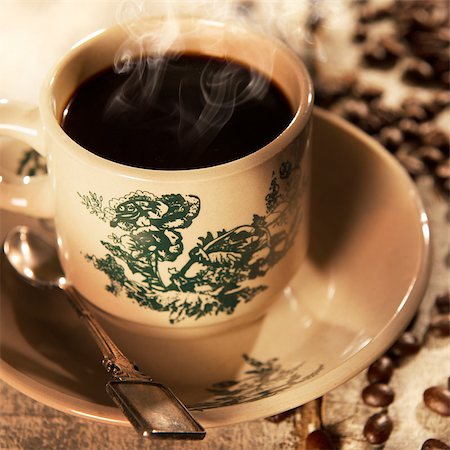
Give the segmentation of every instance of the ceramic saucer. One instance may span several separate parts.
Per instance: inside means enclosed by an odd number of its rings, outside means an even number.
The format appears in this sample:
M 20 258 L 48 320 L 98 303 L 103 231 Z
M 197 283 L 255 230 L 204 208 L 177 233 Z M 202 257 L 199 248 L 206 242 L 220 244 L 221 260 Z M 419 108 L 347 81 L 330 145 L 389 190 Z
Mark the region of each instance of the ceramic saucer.
M 322 395 L 360 372 L 389 347 L 412 317 L 422 297 L 428 280 L 429 262 L 429 231 L 427 218 L 414 186 L 406 174 L 390 155 L 370 138 L 342 120 L 326 112 L 316 110 L 314 119 L 313 182 L 311 245 L 307 261 L 266 316 L 248 326 L 205 338 L 182 340 L 157 339 L 124 329 L 103 316 L 104 325 L 126 353 L 138 363 L 142 370 L 171 387 L 190 408 L 205 427 L 225 425 L 272 415 L 299 405 Z M 129 424 L 105 394 L 104 387 L 107 377 L 101 366 L 99 353 L 75 315 L 57 292 L 36 290 L 18 279 L 7 264 L 2 264 L 1 356 L 0 375 L 9 384 L 33 398 L 62 411 L 103 422 L 124 425 Z M 5 212 L 2 216 L 2 234 L 16 224 L 40 225 L 37 221 Z

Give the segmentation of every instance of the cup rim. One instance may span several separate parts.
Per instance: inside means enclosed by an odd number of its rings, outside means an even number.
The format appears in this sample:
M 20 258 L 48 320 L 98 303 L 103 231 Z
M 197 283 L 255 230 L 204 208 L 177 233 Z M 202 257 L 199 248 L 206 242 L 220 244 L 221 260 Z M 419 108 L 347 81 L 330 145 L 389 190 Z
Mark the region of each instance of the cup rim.
M 69 51 L 64 54 L 48 74 L 40 93 L 40 111 L 45 130 L 56 140 L 64 145 L 64 151 L 78 160 L 84 161 L 89 165 L 100 167 L 104 170 L 131 178 L 148 180 L 150 177 L 159 181 L 173 182 L 174 177 L 182 176 L 184 180 L 193 179 L 197 180 L 223 177 L 250 169 L 263 163 L 272 158 L 288 146 L 302 132 L 312 115 L 314 100 L 313 84 L 309 74 L 303 62 L 290 48 L 278 39 L 266 36 L 249 28 L 215 20 L 210 20 L 199 17 L 181 17 L 176 17 L 176 21 L 199 23 L 203 26 L 218 28 L 232 27 L 266 44 L 279 51 L 283 52 L 297 72 L 296 78 L 300 86 L 301 99 L 288 126 L 274 139 L 263 147 L 247 155 L 235 160 L 211 166 L 189 169 L 161 169 L 143 168 L 127 165 L 106 159 L 91 152 L 71 139 L 65 132 L 59 122 L 54 111 L 55 103 L 52 91 L 57 79 L 67 64 L 105 35 L 123 31 L 122 25 L 118 25 L 100 29 L 83 38 L 73 45 Z M 162 19 L 159 17 L 148 17 L 134 22 L 156 23 Z

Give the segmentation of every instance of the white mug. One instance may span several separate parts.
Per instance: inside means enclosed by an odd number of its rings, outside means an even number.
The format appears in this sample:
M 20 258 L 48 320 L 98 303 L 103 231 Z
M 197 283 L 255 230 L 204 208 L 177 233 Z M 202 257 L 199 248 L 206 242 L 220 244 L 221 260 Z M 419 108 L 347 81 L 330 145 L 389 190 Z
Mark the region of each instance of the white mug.
M 112 64 L 117 50 L 129 37 L 124 29 L 118 26 L 94 33 L 72 48 L 51 71 L 42 89 L 38 108 L 0 99 L 0 133 L 26 142 L 46 158 L 48 174 L 21 186 L 2 180 L 1 191 L 1 207 L 34 216 L 54 219 L 60 259 L 68 281 L 93 305 L 125 326 L 139 324 L 165 334 L 197 330 L 208 333 L 253 320 L 265 313 L 298 269 L 306 254 L 308 242 L 311 116 L 313 104 L 313 87 L 307 71 L 295 54 L 280 42 L 235 25 L 199 19 L 179 18 L 180 35 L 171 43 L 170 51 L 191 52 L 226 58 L 245 64 L 269 77 L 284 93 L 294 112 L 292 121 L 274 140 L 259 150 L 234 161 L 210 167 L 187 170 L 157 170 L 132 167 L 101 158 L 80 146 L 65 133 L 60 124 L 62 114 L 70 97 L 82 82 Z M 157 31 L 160 24 L 156 18 L 137 21 L 132 25 L 135 32 Z

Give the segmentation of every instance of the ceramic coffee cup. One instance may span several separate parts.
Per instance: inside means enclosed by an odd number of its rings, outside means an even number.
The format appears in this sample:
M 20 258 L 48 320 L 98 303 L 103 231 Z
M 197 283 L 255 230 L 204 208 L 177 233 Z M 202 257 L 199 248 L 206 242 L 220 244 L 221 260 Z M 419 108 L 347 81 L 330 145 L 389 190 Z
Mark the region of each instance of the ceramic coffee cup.
M 255 152 L 234 161 L 210 167 L 188 170 L 156 170 L 131 167 L 102 158 L 86 150 L 69 137 L 59 124 L 68 100 L 79 85 L 94 74 L 111 65 L 118 50 L 130 36 L 121 26 L 110 28 L 91 35 L 72 48 L 52 70 L 43 87 L 38 108 L 0 99 L 0 132 L 26 142 L 47 159 L 48 175 L 38 177 L 27 185 L 15 185 L 4 178 L 1 189 L 2 208 L 54 219 L 60 259 L 69 282 L 96 307 L 128 326 L 138 323 L 166 334 L 178 330 L 219 330 L 258 318 L 267 310 L 298 268 L 306 254 L 308 239 L 311 116 L 313 101 L 312 83 L 304 66 L 293 53 L 281 43 L 238 26 L 199 19 L 178 19 L 180 34 L 171 44 L 170 51 L 188 51 L 211 56 L 224 57 L 247 65 L 268 76 L 284 93 L 294 112 L 293 120 L 272 142 Z M 134 22 L 133 31 L 158 30 L 158 18 Z M 151 45 L 145 48 L 151 54 Z

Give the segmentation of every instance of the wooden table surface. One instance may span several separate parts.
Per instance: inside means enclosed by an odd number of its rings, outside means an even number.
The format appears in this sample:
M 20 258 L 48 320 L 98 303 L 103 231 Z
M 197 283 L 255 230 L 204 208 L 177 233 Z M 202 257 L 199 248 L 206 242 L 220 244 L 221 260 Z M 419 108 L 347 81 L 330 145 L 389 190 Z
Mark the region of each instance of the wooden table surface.
M 312 422 L 310 404 L 305 408 L 300 407 L 280 421 L 261 420 L 209 430 L 206 438 L 203 442 L 187 443 L 164 442 L 151 444 L 141 441 L 128 429 L 91 422 L 56 411 L 25 396 L 0 380 L 0 449 L 124 449 L 154 448 L 159 449 L 303 449 L 305 436 L 308 431 L 308 423 Z M 114 23 L 117 2 L 99 1 L 95 7 L 88 1 L 16 1 L 0 0 L 0 96 L 35 103 L 43 76 L 59 55 L 79 38 L 102 26 Z M 395 371 L 391 384 L 397 394 L 395 400 L 389 407 L 389 413 L 394 422 L 394 431 L 384 448 L 388 450 L 419 449 L 427 438 L 438 438 L 450 445 L 450 420 L 429 411 L 423 404 L 422 393 L 427 387 L 445 383 L 450 373 L 450 339 L 427 336 L 419 353 L 408 359 Z M 362 431 L 366 418 L 381 409 L 366 406 L 361 399 L 361 390 L 367 384 L 365 372 L 327 394 L 322 400 L 323 425 L 335 435 L 340 449 L 353 450 L 374 448 L 363 439 Z M 417 184 L 431 222 L 433 255 L 432 272 L 428 290 L 420 307 L 421 313 L 413 331 L 423 336 L 429 320 L 430 310 L 436 296 L 448 289 L 449 271 L 449 247 L 448 202 L 444 196 L 437 194 L 432 178 L 428 176 L 418 177 Z M 379 80 L 386 76 L 386 85 L 394 84 L 392 91 L 399 92 L 392 75 L 377 74 Z M 448 115 L 439 120 L 449 130 Z M 100 14 L 92 13 L 92 9 L 99 8 Z M 85 13 L 89 5 L 91 13 Z

